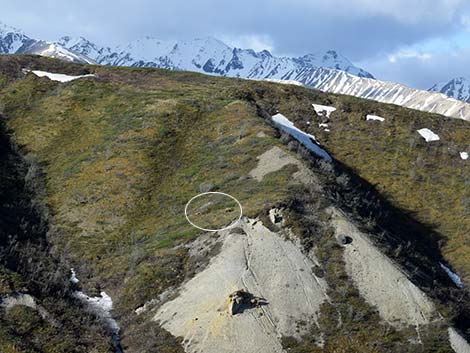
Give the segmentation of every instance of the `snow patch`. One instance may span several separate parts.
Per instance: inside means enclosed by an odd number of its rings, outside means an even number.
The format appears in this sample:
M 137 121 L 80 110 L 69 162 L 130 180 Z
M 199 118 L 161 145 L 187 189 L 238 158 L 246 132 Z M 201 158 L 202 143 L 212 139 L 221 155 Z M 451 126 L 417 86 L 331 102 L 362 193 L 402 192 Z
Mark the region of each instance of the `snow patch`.
M 104 291 L 101 292 L 99 297 L 91 297 L 80 291 L 74 292 L 74 296 L 80 300 L 89 307 L 89 309 L 103 319 L 109 326 L 109 327 L 114 334 L 118 334 L 120 329 L 118 324 L 113 318 L 111 313 L 113 306 L 112 298 Z
M 446 272 L 449 277 L 454 283 L 457 287 L 462 288 L 463 286 L 461 279 L 461 278 L 446 266 L 444 264 L 440 263 L 441 268 Z
M 460 156 L 462 160 L 466 160 L 470 157 L 469 156 L 468 152 L 460 152 Z
M 329 118 L 331 113 L 335 111 L 336 111 L 336 109 L 335 107 L 322 105 L 316 104 L 311 104 L 318 115 L 324 115 L 328 118 Z
M 95 77 L 95 75 L 91 74 L 76 76 L 72 76 L 63 74 L 46 72 L 47 71 L 31 70 L 24 70 L 27 72 L 31 72 L 37 76 L 40 77 L 46 77 L 53 81 L 61 82 L 63 83 L 72 81 L 78 79 L 88 77 Z
M 453 328 L 449 326 L 448 331 L 449 339 L 451 347 L 455 352 L 456 353 L 470 353 L 470 346 L 466 340 Z
M 376 121 L 380 121 L 382 122 L 386 120 L 382 117 L 375 115 L 368 114 L 366 117 L 366 120 L 369 121 L 371 120 Z
M 315 154 L 320 157 L 327 161 L 331 162 L 332 160 L 331 156 L 324 150 L 318 146 L 318 143 L 313 135 L 306 133 L 299 129 L 295 127 L 293 122 L 292 122 L 283 115 L 279 113 L 271 117 L 273 122 L 281 129 L 289 134 L 303 144 L 307 148 Z
M 440 137 L 429 129 L 428 128 L 424 128 L 416 131 L 425 139 L 426 143 L 427 142 L 437 141 L 440 140 Z
M 299 86 L 305 86 L 300 82 L 295 80 L 291 80 L 273 79 L 265 79 L 265 81 L 276 83 L 285 84 L 289 84 Z
M 117 353 L 122 353 L 120 342 L 120 338 L 119 334 L 120 328 L 116 320 L 112 317 L 113 302 L 111 297 L 104 291 L 100 292 L 100 296 L 95 297 L 91 297 L 80 291 L 73 292 L 73 296 L 81 301 L 87 308 L 91 312 L 95 314 L 102 319 L 107 326 L 110 331 L 115 348 Z M 76 276 L 74 269 L 71 269 L 72 275 L 70 279 L 73 283 L 80 282 Z M 73 277 L 77 281 L 75 282 L 72 281 Z

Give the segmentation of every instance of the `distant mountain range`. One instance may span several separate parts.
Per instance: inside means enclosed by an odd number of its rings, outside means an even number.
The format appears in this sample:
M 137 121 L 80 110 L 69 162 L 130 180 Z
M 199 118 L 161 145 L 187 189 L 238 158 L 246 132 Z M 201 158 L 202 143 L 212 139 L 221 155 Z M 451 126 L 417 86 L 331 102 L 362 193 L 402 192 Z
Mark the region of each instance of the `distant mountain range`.
M 33 39 L 25 34 L 20 30 L 0 23 L 0 54 L 36 54 L 71 61 L 77 62 L 94 63 L 94 61 L 87 57 L 79 53 L 75 53 L 56 43 L 47 42 L 42 40 Z
M 232 48 L 221 41 L 211 37 L 186 41 L 163 41 L 150 37 L 146 37 L 132 42 L 126 46 L 112 49 L 108 47 L 101 47 L 82 37 L 77 38 L 63 37 L 56 43 L 62 47 L 90 58 L 100 64 L 124 66 L 152 67 L 176 70 L 184 70 L 233 77 L 239 77 L 257 79 L 271 79 L 294 80 L 307 84 L 304 79 L 320 67 L 341 70 L 360 77 L 374 78 L 371 74 L 364 70 L 355 66 L 345 57 L 332 50 L 319 54 L 310 54 L 299 57 L 276 57 L 266 50 L 259 52 L 249 49 Z
M 48 42 L 31 38 L 18 29 L 4 25 L 0 25 L 0 53 L 6 54 L 23 53 L 36 54 L 80 62 L 95 63 L 105 65 L 147 67 L 161 68 L 175 70 L 184 70 L 233 77 L 239 77 L 257 79 L 269 79 L 296 80 L 308 85 L 308 78 L 319 67 L 341 70 L 360 77 L 374 78 L 371 74 L 364 70 L 355 66 L 345 57 L 332 50 L 318 54 L 309 54 L 299 57 L 276 57 L 266 50 L 259 52 L 249 49 L 232 48 L 221 41 L 211 37 L 186 41 L 163 41 L 150 37 L 146 37 L 132 42 L 125 46 L 119 46 L 115 48 L 100 46 L 82 37 L 74 38 L 65 36 L 55 42 Z
M 434 91 L 439 92 L 446 95 L 446 96 L 454 98 L 461 101 L 470 102 L 470 82 L 466 79 L 462 77 L 458 77 L 453 79 L 446 83 L 440 83 L 436 84 L 429 89 L 429 91 Z
M 430 112 L 437 113 L 452 117 L 470 120 L 470 105 L 464 102 L 470 101 L 470 84 L 463 78 L 455 79 L 446 84 L 436 84 L 428 91 L 415 89 L 396 83 L 376 80 L 372 74 L 354 65 L 345 57 L 333 50 L 324 53 L 310 54 L 298 57 L 278 57 L 265 50 L 258 52 L 251 49 L 242 49 L 230 47 L 221 41 L 211 37 L 186 41 L 163 41 L 150 37 L 146 37 L 133 41 L 127 45 L 114 48 L 98 45 L 82 37 L 73 38 L 66 35 L 53 43 L 31 38 L 18 29 L 0 24 L 0 54 L 30 53 L 78 62 L 93 63 L 105 65 L 162 68 L 166 69 L 192 71 L 206 74 L 300 84 L 327 92 L 345 94 Z

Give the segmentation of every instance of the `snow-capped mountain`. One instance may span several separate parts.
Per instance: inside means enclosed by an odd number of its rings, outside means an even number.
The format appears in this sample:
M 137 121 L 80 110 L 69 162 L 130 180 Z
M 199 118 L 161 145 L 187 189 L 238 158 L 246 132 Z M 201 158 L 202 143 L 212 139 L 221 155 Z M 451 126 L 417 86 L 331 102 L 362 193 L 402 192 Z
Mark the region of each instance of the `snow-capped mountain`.
M 355 76 L 339 70 L 334 70 L 326 68 L 320 68 L 311 75 L 303 77 L 303 81 L 309 86 L 327 92 L 349 95 L 402 106 L 418 110 L 440 114 L 450 117 L 458 118 L 466 120 L 470 120 L 470 104 L 447 96 L 441 93 L 415 89 L 396 83 Z
M 106 65 L 148 67 L 193 71 L 215 75 L 263 80 L 295 82 L 324 91 L 350 95 L 403 106 L 415 109 L 442 114 L 448 116 L 470 120 L 470 105 L 460 100 L 470 100 L 470 84 L 462 78 L 455 79 L 446 84 L 436 85 L 428 92 L 407 87 L 400 84 L 376 80 L 370 73 L 353 65 L 348 59 L 332 50 L 318 54 L 310 54 L 299 57 L 277 57 L 266 50 L 258 52 L 250 49 L 241 49 L 231 47 L 221 41 L 211 37 L 184 41 L 164 41 L 150 37 L 145 37 L 125 45 L 114 48 L 98 45 L 82 37 L 74 38 L 66 36 L 53 43 L 33 39 L 16 29 L 0 24 L 0 53 L 31 53 L 73 61 Z
M 21 30 L 8 26 L 0 22 L 0 54 L 8 54 L 15 53 L 24 46 L 28 46 L 33 44 L 34 40 L 25 35 Z
M 93 59 L 96 63 L 101 64 L 102 58 L 108 56 L 112 54 L 111 48 L 100 47 L 83 37 L 76 37 L 76 38 L 65 36 L 58 41 L 54 43 L 73 52 L 84 56 L 90 59 L 94 58 Z
M 151 37 L 146 37 L 133 41 L 128 44 L 114 48 L 98 45 L 82 37 L 73 38 L 69 36 L 65 36 L 53 43 L 32 38 L 15 28 L 0 24 L 0 53 L 7 54 L 37 54 L 71 61 L 107 65 L 149 67 L 193 71 L 209 74 L 256 79 L 295 80 L 307 85 L 310 84 L 304 79 L 310 76 L 320 67 L 341 70 L 360 77 L 374 78 L 371 74 L 364 70 L 355 66 L 345 57 L 332 50 L 322 53 L 310 54 L 299 57 L 282 57 L 274 56 L 267 50 L 256 52 L 251 49 L 242 49 L 230 47 L 218 39 L 210 37 L 184 41 L 164 41 Z
M 89 63 L 94 63 L 94 61 L 79 53 L 76 53 L 58 44 L 34 39 L 28 36 L 18 29 L 0 23 L 0 54 L 34 54 L 61 59 L 69 61 Z
M 360 77 L 374 78 L 371 74 L 353 65 L 348 59 L 334 51 L 330 51 L 320 54 L 310 54 L 300 57 L 278 57 L 265 50 L 260 52 L 256 52 L 250 49 L 232 48 L 221 41 L 211 37 L 186 41 L 164 41 L 150 37 L 145 37 L 114 49 L 99 46 L 82 37 L 78 38 L 63 37 L 56 43 L 66 48 L 89 57 L 100 64 L 109 65 L 151 67 L 179 70 L 185 70 L 232 77 L 239 77 L 257 79 L 286 79 L 296 80 L 307 72 L 311 72 L 319 67 L 325 67 L 341 70 Z
M 75 62 L 87 63 L 91 64 L 95 63 L 93 60 L 79 53 L 76 53 L 59 45 L 55 43 L 51 43 L 43 41 L 33 41 L 31 45 L 25 45 L 16 51 L 16 53 L 21 54 L 23 53 L 28 54 L 34 54 Z
M 446 95 L 446 96 L 454 98 L 466 102 L 470 102 L 470 81 L 469 81 L 462 77 L 457 77 L 446 83 L 439 83 L 431 87 L 428 91 L 434 91 L 439 92 Z

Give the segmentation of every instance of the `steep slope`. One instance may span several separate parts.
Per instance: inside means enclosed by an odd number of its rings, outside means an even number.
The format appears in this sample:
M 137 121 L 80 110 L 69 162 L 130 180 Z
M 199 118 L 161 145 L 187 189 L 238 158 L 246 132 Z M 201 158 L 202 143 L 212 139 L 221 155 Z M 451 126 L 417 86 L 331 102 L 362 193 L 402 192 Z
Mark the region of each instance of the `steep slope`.
M 42 203 L 50 210 L 48 239 L 79 280 L 75 288 L 91 295 L 105 292 L 113 301 L 112 317 L 122 329 L 119 333 L 124 352 L 178 352 L 241 346 L 248 353 L 259 337 L 274 350 L 296 352 L 452 352 L 448 328 L 452 327 L 466 340 L 470 314 L 467 286 L 470 264 L 464 239 L 469 227 L 465 204 L 469 190 L 464 185 L 470 170 L 457 153 L 465 150 L 470 134 L 468 122 L 359 99 L 323 93 L 301 87 L 164 70 L 81 65 L 31 56 L 0 56 L 0 100 L 6 123 L 22 152 L 38 162 L 46 188 Z M 228 233 L 207 234 L 189 225 L 184 214 L 185 204 L 198 193 L 209 190 L 230 193 L 242 203 L 245 219 Z M 370 278 L 377 276 L 354 253 L 372 254 L 377 264 L 401 282 L 397 291 L 381 297 L 376 294 L 379 289 Z M 228 317 L 229 294 L 244 287 L 252 296 L 242 311 Z M 388 319 L 386 304 L 389 297 L 403 305 L 395 311 L 401 326 Z M 37 70 L 74 76 L 74 80 L 62 82 L 33 74 Z M 441 136 L 439 141 L 426 144 L 416 130 L 427 127 Z M 462 278 L 464 286 L 458 289 L 440 263 L 445 264 Z M 335 233 L 338 224 L 329 210 L 338 209 L 349 226 Z M 290 129 L 279 129 L 279 113 L 291 122 Z M 333 161 L 318 156 L 317 141 Z M 385 120 L 365 120 L 366 113 Z M 417 320 L 415 313 L 423 313 L 424 318 Z
M 283 352 L 282 343 L 278 338 L 284 336 L 299 336 L 308 332 L 307 328 L 317 323 L 321 305 L 328 300 L 326 282 L 307 269 L 315 267 L 314 261 L 305 255 L 290 240 L 285 240 L 262 225 L 259 221 L 244 219 L 240 224 L 242 229 L 222 235 L 220 240 L 223 244 L 220 252 L 205 270 L 186 283 L 179 297 L 163 305 L 155 315 L 155 320 L 163 322 L 163 326 L 176 336 L 185 337 L 187 352 L 232 352 L 235 343 L 239 352 L 263 352 L 268 353 Z M 227 294 L 240 288 L 245 288 L 248 292 L 264 298 L 270 303 L 251 311 L 247 309 L 247 315 L 231 315 L 227 309 Z M 296 326 L 301 321 L 305 323 L 303 329 Z M 219 338 L 223 333 L 224 339 Z M 196 318 L 197 325 L 193 325 Z
M 470 82 L 463 77 L 459 77 L 453 79 L 448 82 L 445 82 L 436 84 L 429 89 L 429 91 L 439 92 L 449 97 L 466 102 L 470 102 Z
M 39 201 L 44 191 L 39 175 L 40 171 L 34 160 L 21 158 L 6 131 L 3 116 L 0 125 L 0 283 L 0 351 L 7 353 L 30 352 L 110 352 L 114 351 L 108 334 L 97 319 L 85 312 L 81 304 L 71 297 L 73 286 L 68 279 L 70 270 L 59 256 L 52 254 L 47 238 L 47 211 Z

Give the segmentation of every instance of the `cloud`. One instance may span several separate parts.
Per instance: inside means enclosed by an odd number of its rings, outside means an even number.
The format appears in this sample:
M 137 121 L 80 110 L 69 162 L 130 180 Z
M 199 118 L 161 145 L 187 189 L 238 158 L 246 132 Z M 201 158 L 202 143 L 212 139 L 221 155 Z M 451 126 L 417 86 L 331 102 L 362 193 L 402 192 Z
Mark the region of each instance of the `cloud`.
M 424 61 L 428 60 L 432 58 L 432 54 L 428 53 L 419 52 L 415 50 L 411 49 L 402 49 L 397 52 L 388 56 L 388 58 L 389 62 L 394 64 L 401 60 L 416 59 L 420 61 Z
M 465 29 L 466 31 L 470 31 L 470 15 L 462 15 L 461 14 L 460 21 L 462 25 Z
M 468 64 L 468 59 L 470 56 L 470 48 L 466 48 L 451 52 L 437 52 L 423 59 L 423 55 L 418 53 L 416 56 L 410 55 L 397 59 L 392 64 L 388 55 L 381 54 L 363 61 L 360 64 L 366 67 L 380 80 L 399 82 L 412 87 L 423 89 L 428 89 L 436 83 L 443 82 L 447 82 L 456 77 L 465 77 L 470 78 L 470 68 Z
M 426 68 L 430 69 L 439 63 L 438 71 L 445 72 L 445 56 L 468 46 L 468 33 L 453 42 L 447 41 L 458 33 L 470 29 L 470 3 L 466 0 L 390 0 L 386 1 L 368 0 L 198 0 L 191 1 L 185 0 L 80 0 L 16 0 L 3 3 L 1 20 L 11 25 L 23 28 L 26 32 L 36 37 L 52 40 L 64 35 L 82 35 L 100 44 L 113 45 L 125 43 L 145 35 L 168 40 L 175 39 L 189 39 L 205 36 L 220 38 L 237 47 L 250 47 L 257 50 L 268 49 L 279 55 L 298 55 L 331 49 L 337 50 L 354 62 L 359 63 L 374 74 L 397 80 L 407 73 L 406 82 L 424 82 L 416 76 Z M 423 65 L 414 72 L 411 68 Z M 429 71 L 425 76 L 434 77 Z M 418 43 L 429 43 L 420 47 Z
M 303 54 L 319 50 L 336 49 L 354 60 L 360 60 L 383 50 L 396 50 L 402 45 L 406 45 L 438 35 L 444 35 L 455 30 L 456 25 L 461 26 L 461 21 L 456 19 L 464 15 L 465 0 L 390 0 L 386 1 L 366 0 L 242 0 L 235 1 L 207 0 L 190 1 L 184 0 L 163 1 L 159 0 L 100 0 L 65 1 L 61 0 L 17 0 L 2 4 L 2 20 L 23 28 L 29 33 L 53 39 L 65 34 L 84 35 L 102 43 L 121 43 L 145 35 L 166 39 L 190 38 L 209 35 L 230 38 L 241 46 L 254 45 L 271 47 L 283 54 Z
M 381 16 L 392 18 L 400 22 L 416 24 L 429 21 L 436 22 L 445 22 L 452 20 L 466 2 L 465 0 L 435 0 L 431 1 L 415 0 L 390 0 L 386 1 L 368 0 L 339 0 L 321 1 L 299 0 L 289 0 L 289 2 L 302 6 L 309 6 L 319 12 L 335 11 L 335 15 L 344 15 L 357 17 L 361 18 Z
M 268 50 L 270 52 L 274 50 L 274 43 L 272 39 L 267 35 L 262 35 L 250 34 L 252 35 L 230 36 L 224 35 L 218 38 L 230 46 L 238 48 L 248 49 L 252 49 L 256 51 Z

